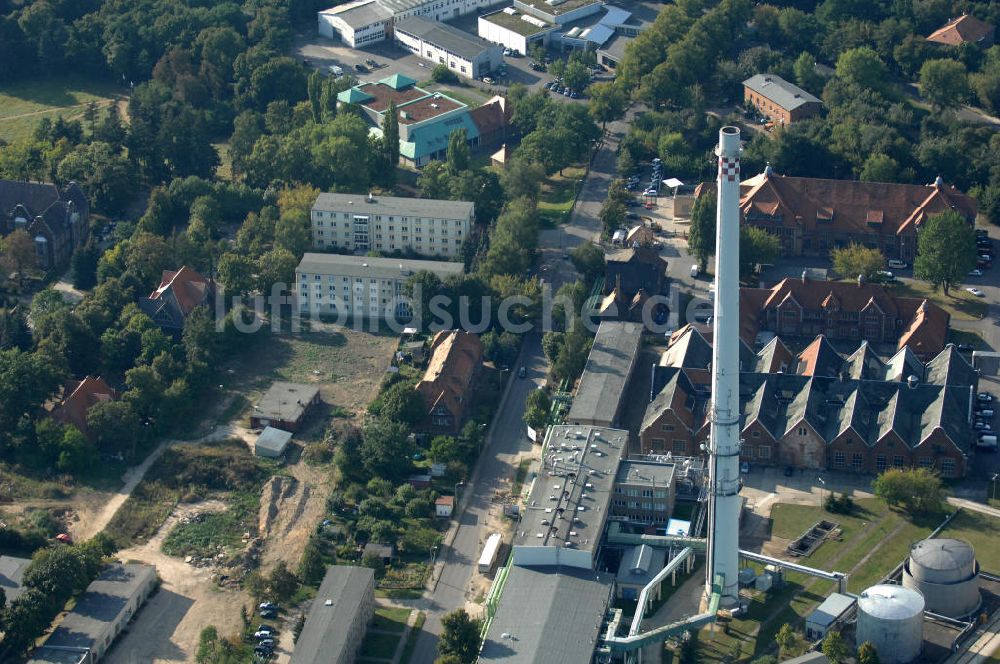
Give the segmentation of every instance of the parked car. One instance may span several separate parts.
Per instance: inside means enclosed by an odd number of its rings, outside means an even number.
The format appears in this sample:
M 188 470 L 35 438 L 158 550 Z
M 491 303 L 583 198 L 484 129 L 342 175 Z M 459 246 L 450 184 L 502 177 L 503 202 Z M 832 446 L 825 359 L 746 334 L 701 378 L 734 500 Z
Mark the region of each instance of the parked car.
M 970 293 L 976 297 L 985 297 L 984 293 L 980 290 L 976 288 L 972 287 L 967 287 L 965 290 Z
M 339 66 L 335 65 L 332 65 L 328 67 L 329 72 L 334 76 L 339 77 L 343 75 L 344 73 L 343 69 Z
M 365 65 L 360 63 L 356 63 L 353 68 L 359 73 L 367 73 L 368 69 Z
M 492 77 L 488 76 L 484 76 L 482 79 L 483 82 L 489 84 L 493 84 L 496 82 L 495 81 Z
M 977 400 L 985 402 L 991 402 L 994 400 L 994 396 L 987 392 L 981 392 L 977 394 Z
M 579 98 L 579 96 L 577 92 L 576 91 L 572 91 L 570 94 L 570 97 L 574 99 Z
M 981 269 L 976 268 L 968 272 L 968 276 L 976 277 L 980 277 L 984 274 L 983 273 Z
M 263 609 L 259 611 L 260 616 L 265 619 L 276 619 L 278 616 L 278 612 L 273 609 Z
M 905 269 L 909 266 L 904 261 L 897 259 L 889 259 L 888 262 L 888 267 L 895 269 Z
M 527 367 L 521 366 L 518 371 L 518 377 L 522 379 L 526 377 L 526 368 Z
M 985 410 L 980 410 L 977 415 L 983 417 L 992 418 L 994 415 L 994 411 L 990 409 L 983 409 Z
M 276 640 L 272 638 L 266 638 L 258 641 L 257 647 L 261 647 L 265 648 L 272 649 L 276 646 Z
M 263 602 L 259 604 L 259 610 L 276 610 L 276 611 L 280 609 L 280 605 L 272 602 Z
M 564 96 L 570 96 L 572 92 L 570 88 L 566 87 L 563 92 Z

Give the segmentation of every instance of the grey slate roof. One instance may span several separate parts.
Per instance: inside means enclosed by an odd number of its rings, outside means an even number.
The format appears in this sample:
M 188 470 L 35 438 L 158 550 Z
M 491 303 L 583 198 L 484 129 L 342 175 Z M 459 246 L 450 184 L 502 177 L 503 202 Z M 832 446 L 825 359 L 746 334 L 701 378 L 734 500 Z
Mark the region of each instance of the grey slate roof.
M 346 646 L 348 630 L 360 605 L 373 584 L 374 571 L 369 568 L 335 565 L 329 567 L 309 611 L 306 622 L 296 643 L 291 660 L 292 664 L 317 664 L 321 662 L 339 661 L 339 655 Z M 326 605 L 327 600 L 332 600 L 332 605 Z
M 264 450 L 276 456 L 278 456 L 282 454 L 293 436 L 293 433 L 274 427 L 269 426 L 264 429 L 255 442 L 255 450 L 260 449 Z
M 613 423 L 624 395 L 626 381 L 637 357 L 643 328 L 641 324 L 618 321 L 601 321 L 568 416 L 568 421 L 585 420 Z
M 305 410 L 318 393 L 320 389 L 314 385 L 310 385 L 280 381 L 275 381 L 260 399 L 252 412 L 255 417 L 286 421 L 294 421 L 301 417 Z
M 745 86 L 763 96 L 787 110 L 793 110 L 807 103 L 822 103 L 819 99 L 804 90 L 774 74 L 758 74 L 744 81 Z
M 514 565 L 510 570 L 501 598 L 500 604 L 484 642 L 479 661 L 509 664 L 578 664 L 590 662 L 610 600 L 613 578 L 612 574 L 576 568 L 544 567 L 528 568 Z
M 394 31 L 410 34 L 462 58 L 471 61 L 478 57 L 484 51 L 496 47 L 488 41 L 456 28 L 450 25 L 427 19 L 423 17 L 413 16 L 398 22 L 394 24 Z
M 371 202 L 366 194 L 320 193 L 313 205 L 312 210 L 347 212 L 357 214 L 373 214 L 467 220 L 471 219 L 474 207 L 472 202 L 373 195 Z

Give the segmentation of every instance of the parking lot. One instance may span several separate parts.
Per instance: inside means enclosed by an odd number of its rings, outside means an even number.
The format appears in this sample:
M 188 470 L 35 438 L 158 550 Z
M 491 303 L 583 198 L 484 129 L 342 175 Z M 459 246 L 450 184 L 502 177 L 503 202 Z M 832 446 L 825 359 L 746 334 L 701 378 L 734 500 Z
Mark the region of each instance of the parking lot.
M 345 73 L 356 76 L 360 81 L 376 81 L 396 73 L 402 74 L 421 82 L 430 81 L 433 65 L 390 41 L 375 43 L 360 49 L 351 48 L 339 41 L 322 37 L 314 31 L 296 34 L 294 50 L 298 58 L 308 65 L 327 71 L 332 64 L 341 67 Z M 537 89 L 554 79 L 546 72 L 533 71 L 530 67 L 531 58 L 526 56 L 516 57 L 505 57 L 506 76 L 490 76 L 496 81 L 492 84 L 461 77 L 459 86 L 439 85 L 443 90 L 452 89 L 464 100 L 468 98 L 484 101 L 496 94 L 503 94 L 511 84 L 519 83 L 531 89 Z M 474 35 L 476 16 L 465 16 L 454 24 L 467 31 L 470 24 Z M 554 98 L 570 103 L 587 103 L 582 95 L 577 100 L 560 94 L 552 94 Z M 374 60 L 381 66 L 374 70 L 364 62 L 369 59 Z M 360 72 L 354 67 L 360 63 L 369 71 Z

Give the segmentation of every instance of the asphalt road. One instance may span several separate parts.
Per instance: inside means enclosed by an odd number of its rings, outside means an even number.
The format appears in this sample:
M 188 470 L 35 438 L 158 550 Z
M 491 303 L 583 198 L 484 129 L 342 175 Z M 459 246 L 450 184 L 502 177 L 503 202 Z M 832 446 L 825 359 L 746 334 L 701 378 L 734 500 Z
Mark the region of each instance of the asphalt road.
M 488 535 L 483 528 L 490 506 L 494 490 L 505 478 L 514 476 L 519 458 L 537 453 L 538 449 L 528 440 L 522 418 L 528 393 L 544 383 L 549 366 L 541 349 L 541 331 L 533 331 L 526 336 L 518 366 L 524 366 L 527 372 L 526 379 L 514 378 L 492 428 L 480 462 L 466 489 L 465 509 L 460 518 L 460 525 L 453 542 L 439 553 L 443 561 L 438 582 L 433 592 L 414 602 L 399 602 L 427 612 L 427 619 L 420 635 L 411 661 L 421 663 L 434 661 L 443 613 L 465 606 L 472 599 L 466 593 L 471 576 L 478 573 L 476 566 L 483 542 Z M 571 263 L 563 257 L 564 252 L 581 243 L 595 238 L 600 232 L 599 211 L 614 171 L 617 145 L 616 132 L 623 134 L 626 128 L 625 120 L 609 124 L 610 139 L 605 142 L 595 156 L 591 170 L 581 187 L 580 198 L 568 223 L 540 234 L 542 277 L 556 290 L 563 282 L 575 280 L 578 276 Z

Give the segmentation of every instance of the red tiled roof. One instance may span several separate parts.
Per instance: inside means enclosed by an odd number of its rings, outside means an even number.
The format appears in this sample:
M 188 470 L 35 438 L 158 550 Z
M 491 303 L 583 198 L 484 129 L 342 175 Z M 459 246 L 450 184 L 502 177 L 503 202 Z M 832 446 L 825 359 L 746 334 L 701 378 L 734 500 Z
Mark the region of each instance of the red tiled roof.
M 745 216 L 756 214 L 781 217 L 785 226 L 796 225 L 808 230 L 866 233 L 877 227 L 884 234 L 912 232 L 930 215 L 954 209 L 967 218 L 974 218 L 978 210 L 975 201 L 952 187 L 939 182 L 929 185 L 869 182 L 781 176 L 765 172 L 741 183 L 741 210 Z
M 360 88 L 364 93 L 371 95 L 372 99 L 364 101 L 361 105 L 381 114 L 388 108 L 390 101 L 395 103 L 397 107 L 427 95 L 426 91 L 416 87 L 411 87 L 401 90 L 397 90 L 387 85 L 380 83 L 365 85 Z
M 67 384 L 64 392 L 66 396 L 52 412 L 54 418 L 66 424 L 73 425 L 84 434 L 88 433 L 86 419 L 89 408 L 102 401 L 118 399 L 118 393 L 108 385 L 102 378 L 89 376 L 81 381 L 72 381 Z
M 429 415 L 439 405 L 444 405 L 456 420 L 462 419 L 465 408 L 471 400 L 471 387 L 474 374 L 481 363 L 483 351 L 481 341 L 477 335 L 457 330 L 437 332 L 431 344 L 431 357 L 424 375 L 416 387 L 423 398 Z
M 941 308 L 924 300 L 913 298 L 898 298 L 900 317 L 909 321 L 900 336 L 897 348 L 909 347 L 920 356 L 924 357 L 940 351 L 945 345 L 951 316 Z
M 970 15 L 964 15 L 949 20 L 946 24 L 927 37 L 928 41 L 949 45 L 956 46 L 966 42 L 976 43 L 986 38 L 994 32 L 994 27 Z
M 149 300 L 158 300 L 168 289 L 172 292 L 183 315 L 188 316 L 193 309 L 204 302 L 210 290 L 210 282 L 197 272 L 189 267 L 184 266 L 178 271 L 164 271 L 161 278 L 161 286 L 149 296 Z

